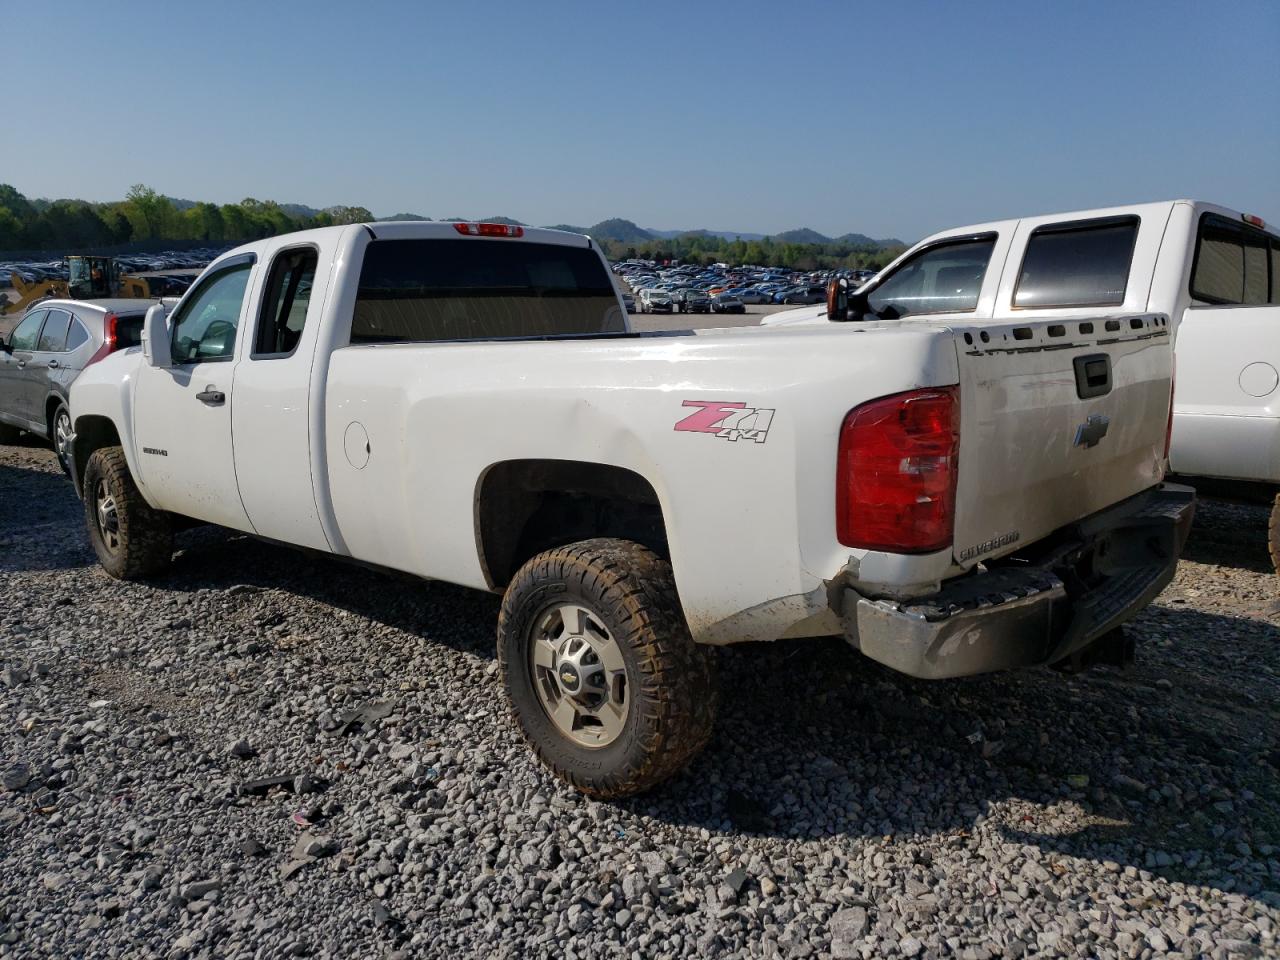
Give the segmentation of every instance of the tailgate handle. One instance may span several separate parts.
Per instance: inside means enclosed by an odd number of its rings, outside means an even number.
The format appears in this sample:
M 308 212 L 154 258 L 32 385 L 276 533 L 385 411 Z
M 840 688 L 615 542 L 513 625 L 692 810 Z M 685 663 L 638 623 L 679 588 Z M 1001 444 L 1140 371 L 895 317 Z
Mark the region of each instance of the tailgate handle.
M 1112 387 L 1111 372 L 1111 357 L 1104 353 L 1077 357 L 1073 360 L 1078 398 L 1087 399 L 1105 395 L 1110 392 Z

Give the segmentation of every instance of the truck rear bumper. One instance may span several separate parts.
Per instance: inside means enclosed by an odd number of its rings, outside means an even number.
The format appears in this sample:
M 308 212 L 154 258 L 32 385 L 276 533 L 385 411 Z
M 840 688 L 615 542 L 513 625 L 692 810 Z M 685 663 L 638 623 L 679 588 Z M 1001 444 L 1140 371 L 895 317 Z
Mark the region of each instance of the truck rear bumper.
M 928 680 L 955 677 L 1017 667 L 1057 663 L 1081 651 L 1140 611 L 1171 581 L 1194 515 L 1194 491 L 1187 487 L 1164 484 L 1078 522 L 1049 539 L 1038 554 L 949 582 L 936 594 L 904 601 L 871 600 L 846 587 L 844 598 L 844 631 L 847 639 L 867 656 L 903 673 Z

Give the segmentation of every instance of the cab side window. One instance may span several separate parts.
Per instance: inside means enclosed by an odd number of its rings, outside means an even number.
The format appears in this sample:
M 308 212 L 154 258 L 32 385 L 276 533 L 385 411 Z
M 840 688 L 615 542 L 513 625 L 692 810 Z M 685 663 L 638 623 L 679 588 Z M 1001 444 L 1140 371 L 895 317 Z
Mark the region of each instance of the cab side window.
M 38 343 L 37 350 L 41 352 L 62 352 L 66 349 L 67 337 L 71 322 L 71 316 L 68 312 L 61 310 L 51 310 L 42 330 Z
M 1192 271 L 1191 294 L 1194 299 L 1218 305 L 1259 305 L 1280 302 L 1280 291 L 1276 287 L 1277 258 L 1280 254 L 1280 241 L 1256 229 L 1218 215 L 1204 214 L 1200 222 Z
M 11 333 L 9 343 L 11 351 L 34 351 L 38 343 L 41 326 L 48 311 L 42 310 L 25 317 L 17 327 Z
M 283 251 L 274 260 L 264 293 L 253 353 L 253 359 L 285 357 L 292 354 L 299 341 L 306 322 L 318 259 L 317 253 L 312 247 Z
M 179 365 L 233 359 L 238 326 L 252 263 L 248 262 L 225 268 L 206 280 L 181 306 L 172 326 L 172 361 Z
M 994 233 L 978 237 L 969 237 L 953 242 L 944 242 L 923 251 L 904 263 L 868 294 L 868 306 L 881 318 L 898 318 L 915 314 L 949 312 L 970 312 L 976 308 L 996 239 Z
M 1013 297 L 1014 308 L 1053 308 L 1083 306 L 1115 306 L 1123 304 L 1140 221 L 1137 216 L 1053 224 L 1037 227 L 1029 238 Z

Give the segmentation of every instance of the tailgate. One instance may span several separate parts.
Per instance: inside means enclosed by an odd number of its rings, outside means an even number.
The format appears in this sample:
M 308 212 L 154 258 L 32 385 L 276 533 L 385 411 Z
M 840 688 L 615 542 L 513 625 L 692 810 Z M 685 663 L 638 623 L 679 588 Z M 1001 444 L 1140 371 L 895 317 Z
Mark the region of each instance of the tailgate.
M 1068 524 L 1151 487 L 1162 479 L 1173 365 L 1168 319 L 1161 314 L 1012 322 L 946 323 L 956 336 L 959 366 L 961 425 L 954 542 L 954 558 L 963 565 L 1012 552 Z

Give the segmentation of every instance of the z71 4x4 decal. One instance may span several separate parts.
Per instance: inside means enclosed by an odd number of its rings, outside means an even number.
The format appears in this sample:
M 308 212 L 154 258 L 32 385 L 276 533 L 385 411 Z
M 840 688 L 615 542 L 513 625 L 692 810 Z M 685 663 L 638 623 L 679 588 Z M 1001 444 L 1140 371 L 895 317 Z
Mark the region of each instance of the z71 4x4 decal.
M 734 442 L 741 440 L 765 443 L 775 409 L 749 407 L 743 402 L 684 400 L 682 407 L 697 407 L 697 411 L 678 421 L 674 427 L 675 431 L 706 433 Z

